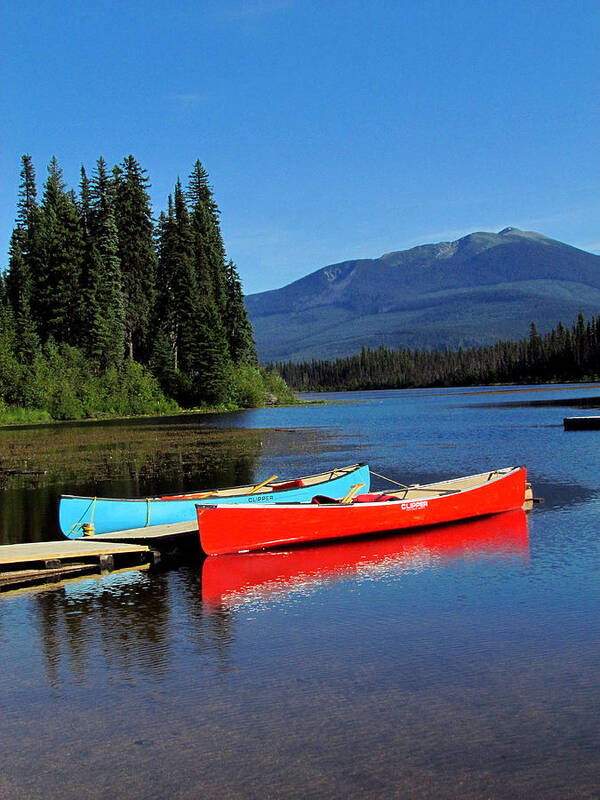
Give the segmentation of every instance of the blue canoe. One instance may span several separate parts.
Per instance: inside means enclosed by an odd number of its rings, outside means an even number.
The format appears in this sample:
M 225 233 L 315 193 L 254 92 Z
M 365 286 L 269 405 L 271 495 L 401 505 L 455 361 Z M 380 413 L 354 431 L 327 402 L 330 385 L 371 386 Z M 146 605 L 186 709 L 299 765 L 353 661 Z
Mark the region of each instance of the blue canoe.
M 175 495 L 145 498 L 109 498 L 62 495 L 59 504 L 59 527 L 64 536 L 71 539 L 79 538 L 87 534 L 99 534 L 157 525 L 190 521 L 197 526 L 196 505 L 197 501 L 208 500 L 211 504 L 238 503 L 309 502 L 314 496 L 323 494 L 338 498 L 344 497 L 353 490 L 370 491 L 370 474 L 368 464 L 357 464 L 337 468 L 315 475 L 289 480 L 276 480 L 277 476 L 258 484 Z

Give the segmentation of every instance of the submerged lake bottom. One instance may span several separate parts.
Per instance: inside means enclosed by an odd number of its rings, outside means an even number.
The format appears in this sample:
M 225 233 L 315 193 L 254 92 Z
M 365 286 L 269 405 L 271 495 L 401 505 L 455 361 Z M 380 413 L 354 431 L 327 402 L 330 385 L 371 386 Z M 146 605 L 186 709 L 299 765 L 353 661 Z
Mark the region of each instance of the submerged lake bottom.
M 42 473 L 4 477 L 0 494 L 0 543 L 57 539 L 56 508 L 60 493 L 112 496 L 147 496 L 314 473 L 333 466 L 367 461 L 377 473 L 403 483 L 434 481 L 515 464 L 526 464 L 535 495 L 546 500 L 527 514 L 519 511 L 427 530 L 276 551 L 204 558 L 199 553 L 149 569 L 117 572 L 0 594 L 0 797 L 5 798 L 196 798 L 410 797 L 415 798 L 600 798 L 600 544 L 600 431 L 564 432 L 562 418 L 600 405 L 600 386 L 533 387 L 355 393 L 323 396 L 338 403 L 195 417 L 0 430 L 0 468 Z M 375 489 L 388 485 L 374 476 Z

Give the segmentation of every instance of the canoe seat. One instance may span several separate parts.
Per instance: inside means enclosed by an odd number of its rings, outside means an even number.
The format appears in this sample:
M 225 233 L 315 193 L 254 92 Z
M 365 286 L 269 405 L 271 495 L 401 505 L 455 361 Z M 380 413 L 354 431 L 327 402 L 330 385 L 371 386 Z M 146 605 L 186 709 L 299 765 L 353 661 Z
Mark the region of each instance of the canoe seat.
M 301 488 L 305 486 L 304 479 L 294 479 L 284 482 L 278 483 L 272 486 L 273 491 L 276 492 L 283 490 L 289 490 L 294 489 Z
M 317 495 L 312 498 L 311 503 L 314 504 L 339 504 L 341 500 L 322 495 Z
M 394 501 L 400 499 L 395 495 L 390 494 L 374 493 L 366 493 L 357 496 L 353 500 L 353 502 L 360 503 L 373 502 L 377 502 Z
M 352 503 L 378 502 L 392 501 L 396 501 L 400 499 L 397 496 L 392 494 L 372 493 L 366 493 L 357 496 L 351 500 Z M 322 495 L 317 495 L 312 498 L 312 504 L 340 504 L 341 500 Z

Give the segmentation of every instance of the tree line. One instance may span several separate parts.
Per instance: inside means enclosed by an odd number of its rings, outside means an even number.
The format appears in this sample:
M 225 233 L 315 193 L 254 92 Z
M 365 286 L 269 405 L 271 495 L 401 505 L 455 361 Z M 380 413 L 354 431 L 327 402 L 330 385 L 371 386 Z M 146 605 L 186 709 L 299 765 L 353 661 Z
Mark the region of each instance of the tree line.
M 555 329 L 542 336 L 538 333 L 535 323 L 531 323 L 529 336 L 517 341 L 500 341 L 493 345 L 452 351 L 432 350 L 390 349 L 383 346 L 374 349 L 363 347 L 360 354 L 331 361 L 315 360 L 300 363 L 286 362 L 272 365 L 290 386 L 299 391 L 321 391 L 486 385 L 500 383 L 527 383 L 596 380 L 600 374 L 600 315 L 587 322 L 581 312 L 575 324 L 569 329 L 559 322 Z
M 168 397 L 187 407 L 203 404 L 256 404 L 266 392 L 286 392 L 283 381 L 258 367 L 252 327 L 247 315 L 237 268 L 227 257 L 220 229 L 220 214 L 208 176 L 200 161 L 196 162 L 185 188 L 179 179 L 156 223 L 153 218 L 147 173 L 131 154 L 111 170 L 100 157 L 90 177 L 82 165 L 78 194 L 66 186 L 57 158 L 52 158 L 40 199 L 31 156 L 23 155 L 16 219 L 10 242 L 8 267 L 0 278 L 0 403 L 48 409 L 53 417 L 92 416 L 95 411 L 140 412 L 140 397 L 146 397 L 149 411 L 169 404 Z M 121 403 L 113 400 L 121 389 Z

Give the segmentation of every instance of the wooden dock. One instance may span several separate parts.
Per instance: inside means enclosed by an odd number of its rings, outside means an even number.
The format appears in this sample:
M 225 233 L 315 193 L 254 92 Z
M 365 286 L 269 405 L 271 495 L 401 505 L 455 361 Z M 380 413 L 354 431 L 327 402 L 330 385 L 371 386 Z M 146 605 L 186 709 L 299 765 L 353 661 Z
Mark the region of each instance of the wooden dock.
M 198 525 L 197 520 L 182 522 L 147 526 L 138 528 L 99 534 L 93 536 L 85 537 L 85 541 L 93 541 L 134 542 L 153 542 L 157 543 L 163 540 L 170 540 L 182 537 L 190 537 L 195 536 L 199 542 Z
M 6 545 L 0 546 L 0 590 L 14 586 L 55 580 L 72 575 L 109 571 L 122 566 L 137 566 L 158 562 L 159 554 L 149 546 L 132 542 L 98 541 L 87 539 Z

